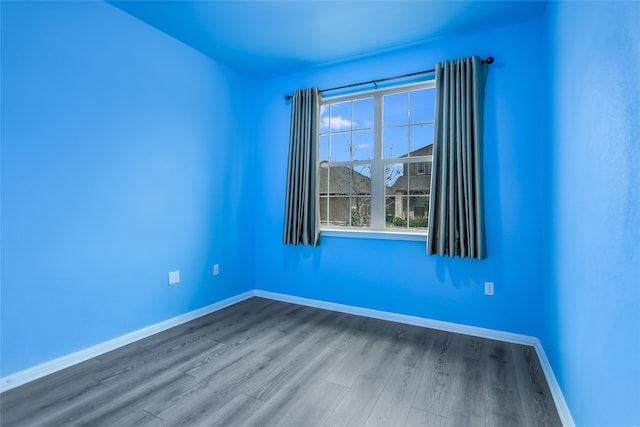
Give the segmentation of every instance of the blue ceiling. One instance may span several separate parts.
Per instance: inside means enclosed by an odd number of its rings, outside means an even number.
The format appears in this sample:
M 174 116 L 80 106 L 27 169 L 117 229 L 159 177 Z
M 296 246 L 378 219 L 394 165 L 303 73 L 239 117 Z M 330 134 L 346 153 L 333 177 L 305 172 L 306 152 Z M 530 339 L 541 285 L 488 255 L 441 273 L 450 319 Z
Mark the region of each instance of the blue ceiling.
M 343 61 L 442 38 L 477 32 L 536 19 L 542 16 L 546 5 L 544 1 L 276 1 L 114 1 L 109 3 L 247 76 L 263 78 L 292 73 L 316 66 Z

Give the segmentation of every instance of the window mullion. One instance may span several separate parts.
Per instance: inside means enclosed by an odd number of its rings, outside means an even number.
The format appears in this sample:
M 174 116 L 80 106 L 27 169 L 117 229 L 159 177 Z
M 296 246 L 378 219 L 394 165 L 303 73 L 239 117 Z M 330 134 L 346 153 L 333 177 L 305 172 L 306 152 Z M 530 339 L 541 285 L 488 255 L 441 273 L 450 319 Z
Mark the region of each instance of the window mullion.
M 374 159 L 372 160 L 371 201 L 371 229 L 384 229 L 384 213 L 385 208 L 384 203 L 384 165 L 382 161 L 382 119 L 383 115 L 382 106 L 382 95 L 378 94 L 374 96 Z

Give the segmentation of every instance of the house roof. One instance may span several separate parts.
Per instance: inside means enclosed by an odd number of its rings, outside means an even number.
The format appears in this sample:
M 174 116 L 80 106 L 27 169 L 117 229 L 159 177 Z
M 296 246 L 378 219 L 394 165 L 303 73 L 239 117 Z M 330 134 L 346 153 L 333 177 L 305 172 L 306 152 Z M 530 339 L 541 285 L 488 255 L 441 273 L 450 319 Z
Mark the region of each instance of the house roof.
M 371 194 L 371 185 L 370 178 L 346 166 L 336 166 L 328 168 L 321 166 L 319 173 L 319 186 L 321 193 L 327 193 L 327 185 L 329 185 L 329 194 L 349 194 L 350 182 L 353 182 L 353 192 L 357 194 L 363 194 L 367 195 Z M 325 164 L 328 162 L 321 162 Z
M 400 156 L 400 158 L 412 157 L 425 156 L 431 156 L 433 153 L 433 144 L 431 144 L 411 152 L 407 155 Z
M 321 194 L 327 193 L 335 195 L 350 194 L 350 183 L 353 183 L 353 193 L 367 195 L 371 195 L 371 182 L 369 177 L 360 173 L 354 169 L 344 166 L 333 166 L 329 168 L 325 167 L 320 167 L 318 181 Z M 389 188 L 392 193 L 430 194 L 431 173 L 419 175 L 415 174 L 406 175 L 404 168 L 403 172 Z M 431 156 L 433 151 L 433 144 L 416 150 L 403 157 Z M 327 161 L 323 161 L 321 165 L 326 165 Z
M 406 192 L 410 185 L 409 193 L 413 194 L 423 194 L 428 195 L 430 194 L 431 174 L 426 174 L 422 175 L 413 175 L 409 176 L 405 175 L 400 176 L 390 188 L 392 192 L 408 193 Z
M 403 171 L 403 175 L 399 176 L 390 188 L 391 192 L 416 194 L 430 194 L 431 174 L 428 168 L 429 173 L 419 175 L 417 174 L 406 174 L 406 163 Z M 433 152 L 433 146 L 432 144 L 410 152 L 408 155 L 401 156 L 401 158 L 424 156 L 431 156 Z

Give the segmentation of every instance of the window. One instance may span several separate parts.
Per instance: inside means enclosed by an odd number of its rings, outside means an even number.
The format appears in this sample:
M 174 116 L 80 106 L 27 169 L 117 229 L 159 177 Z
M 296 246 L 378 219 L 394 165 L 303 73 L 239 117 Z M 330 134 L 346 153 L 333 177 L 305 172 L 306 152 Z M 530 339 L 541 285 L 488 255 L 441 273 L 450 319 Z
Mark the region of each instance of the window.
M 426 233 L 431 179 L 431 166 L 433 147 L 435 81 L 430 81 L 345 96 L 325 98 L 322 103 L 320 130 L 319 185 L 321 230 L 357 230 Z

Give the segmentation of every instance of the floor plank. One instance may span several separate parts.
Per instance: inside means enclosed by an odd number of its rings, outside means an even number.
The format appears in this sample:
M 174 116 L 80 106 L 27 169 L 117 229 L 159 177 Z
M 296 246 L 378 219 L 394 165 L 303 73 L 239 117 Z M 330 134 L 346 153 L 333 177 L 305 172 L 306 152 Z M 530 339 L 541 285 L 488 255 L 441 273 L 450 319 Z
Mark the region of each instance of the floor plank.
M 380 426 L 396 426 L 400 427 L 404 426 L 410 410 L 420 379 L 416 369 L 400 364 L 395 368 L 364 425 L 373 427 Z
M 550 426 L 561 425 L 558 412 L 555 406 L 538 359 L 535 354 L 535 350 L 531 347 L 517 345 L 513 345 L 512 350 L 517 379 L 522 399 L 523 417 L 524 425 L 531 426 Z
M 210 417 L 205 420 L 207 426 L 214 427 L 226 427 L 236 425 L 244 425 L 247 419 L 263 405 L 263 402 L 245 394 L 240 393 L 223 406 L 218 410 L 212 413 Z
M 400 354 L 394 346 L 390 336 L 386 336 L 382 333 L 372 334 L 367 343 L 359 354 L 367 356 L 361 360 L 364 366 L 354 383 L 334 412 L 325 424 L 329 426 L 359 426 L 364 425 L 379 397 L 391 374 L 392 368 L 400 358 Z M 380 330 L 389 329 L 388 325 L 382 324 Z
M 170 329 L 4 393 L 0 395 L 0 422 L 3 427 L 22 426 L 320 426 L 327 427 L 362 426 L 561 426 L 559 417 L 534 348 L 258 298 L 252 298 Z
M 446 426 L 455 427 L 467 425 L 470 426 L 483 426 L 485 418 L 485 401 L 484 366 L 482 361 L 465 357 L 458 359 L 452 384 L 448 394 L 449 407 L 447 413 L 447 419 Z
M 283 417 L 278 424 L 279 427 L 294 427 L 307 426 L 312 427 L 319 426 L 323 426 L 325 419 L 333 412 L 349 388 L 326 381 L 322 381 L 319 386 L 312 391 L 307 395 Z
M 438 332 L 432 347 L 427 355 L 427 359 L 420 384 L 414 400 L 413 407 L 441 416 L 446 416 L 449 409 L 449 399 L 454 377 L 457 359 L 462 346 L 463 338 L 464 337 L 446 332 Z
M 304 400 L 305 396 L 312 394 L 316 388 L 320 385 L 323 378 L 338 358 L 336 356 L 336 351 L 330 348 L 319 349 L 315 357 L 308 360 L 308 363 L 299 366 L 299 369 L 290 371 L 292 375 L 284 382 L 280 382 L 277 387 L 271 389 L 271 394 L 266 397 L 265 404 L 250 417 L 245 424 L 247 426 L 273 426 L 284 420 L 284 415 L 293 410 Z
M 409 412 L 408 417 L 405 424 L 405 427 L 445 427 L 446 418 L 441 416 L 437 415 L 424 411 L 415 408 L 411 408 Z
M 522 404 L 520 394 L 517 385 L 516 369 L 514 363 L 510 344 L 489 340 L 486 347 L 485 368 L 486 375 L 485 404 L 487 425 L 523 425 L 522 413 Z

